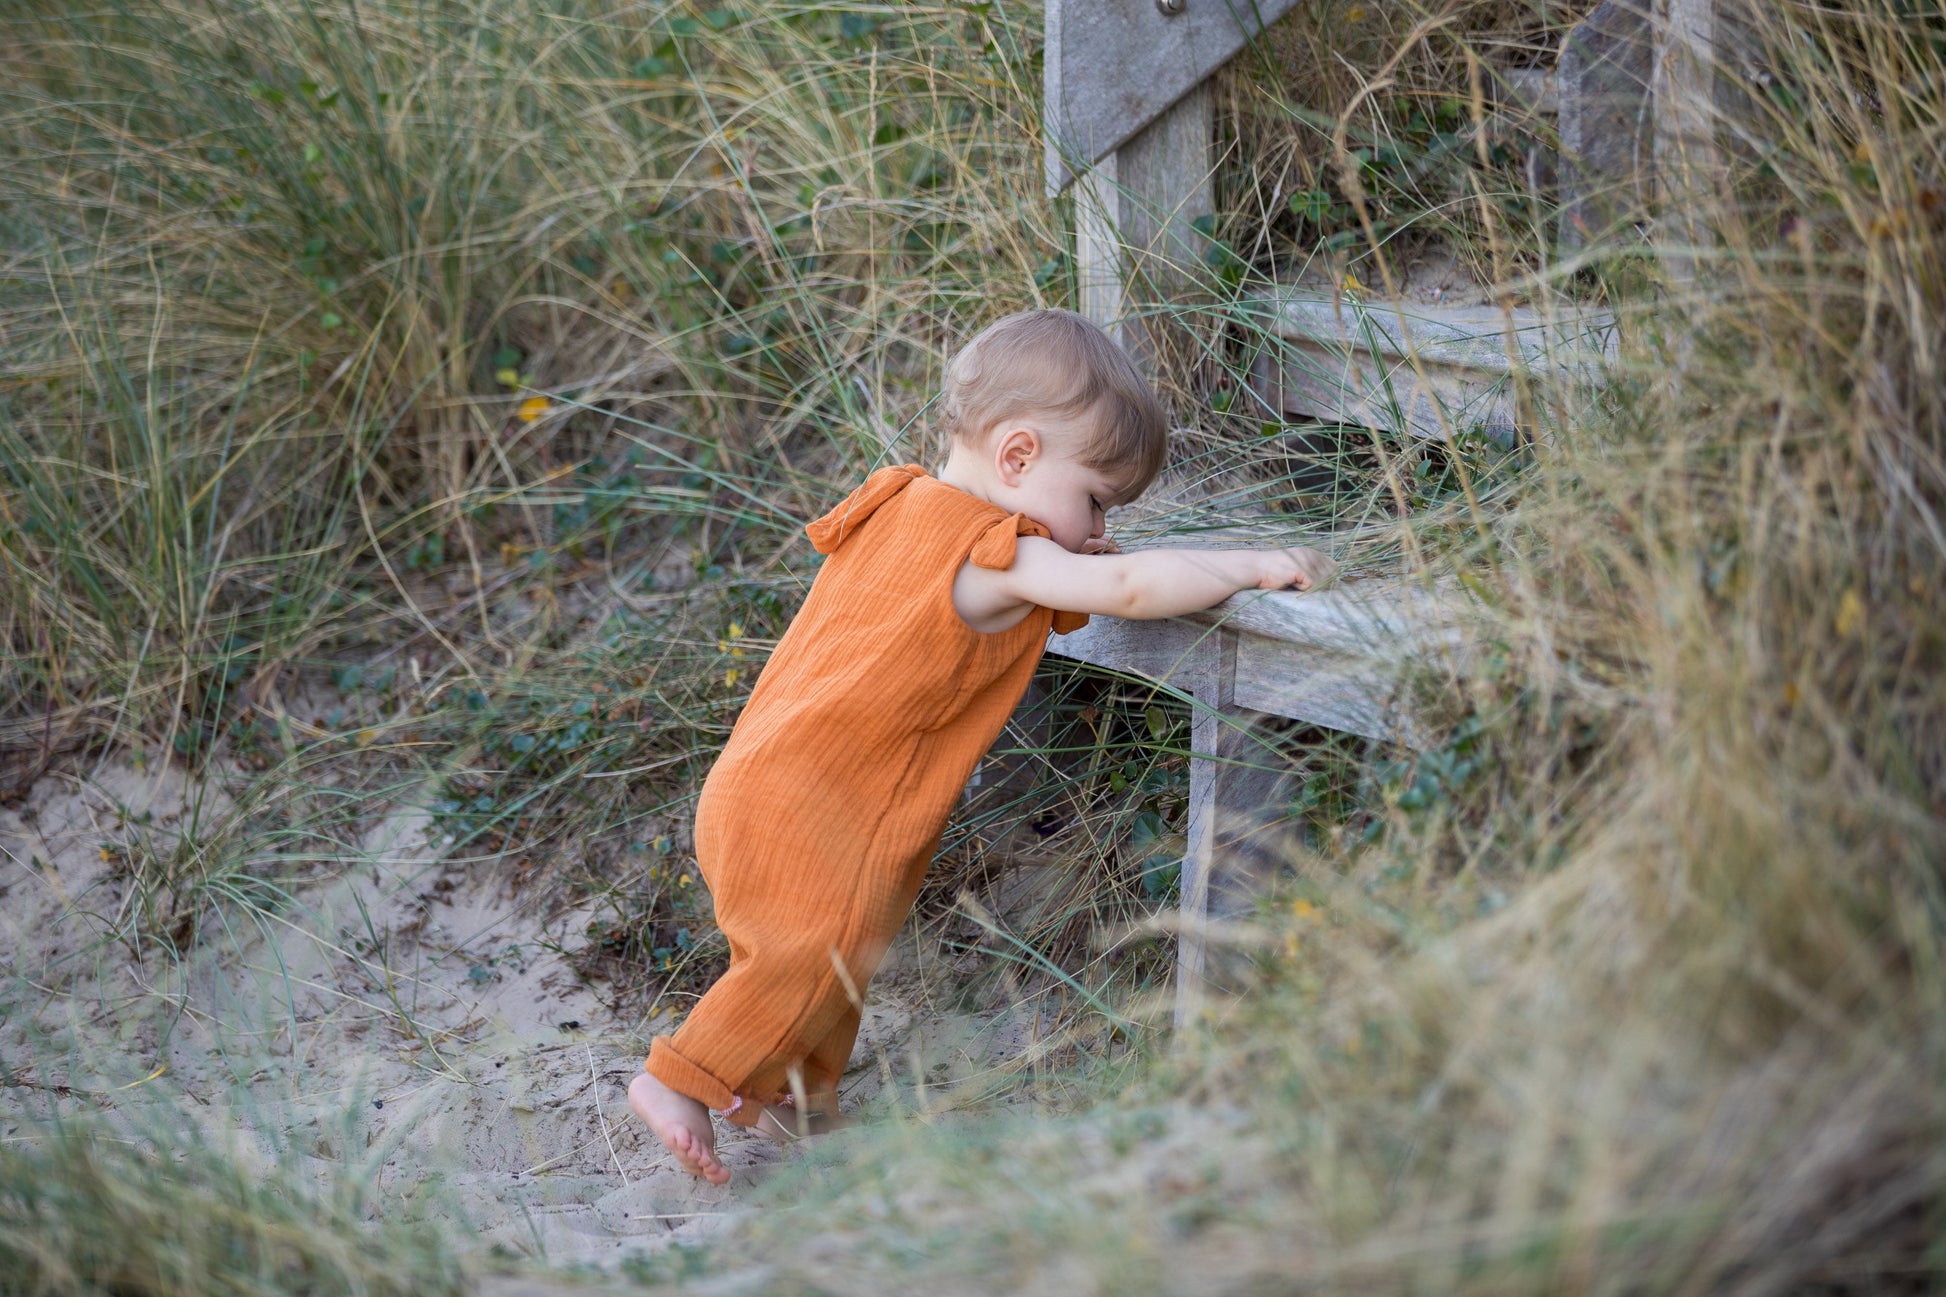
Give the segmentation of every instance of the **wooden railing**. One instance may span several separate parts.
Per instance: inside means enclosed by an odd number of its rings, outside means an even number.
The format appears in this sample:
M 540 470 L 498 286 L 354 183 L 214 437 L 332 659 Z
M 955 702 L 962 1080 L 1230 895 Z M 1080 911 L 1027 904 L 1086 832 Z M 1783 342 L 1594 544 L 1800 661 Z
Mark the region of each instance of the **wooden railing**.
M 1250 714 L 1273 714 L 1410 746 L 1423 737 L 1398 692 L 1404 662 L 1463 647 L 1466 607 L 1453 590 L 1369 579 L 1315 594 L 1246 594 L 1195 618 L 1140 623 L 1098 619 L 1082 633 L 1050 640 L 1049 652 L 1166 683 L 1195 701 L 1187 855 L 1183 867 L 1177 1020 L 1194 1011 L 1204 992 L 1206 924 L 1248 886 L 1226 882 L 1222 862 L 1242 850 L 1278 790 L 1278 774 L 1250 755 Z M 1044 122 L 1050 195 L 1077 183 L 1077 274 L 1082 310 L 1139 355 L 1148 353 L 1131 290 L 1187 283 L 1206 243 L 1195 222 L 1211 211 L 1211 108 L 1204 82 L 1295 0 L 1047 0 Z M 1613 322 L 1600 312 L 1435 307 L 1284 291 L 1257 304 L 1267 348 L 1252 378 L 1264 408 L 1436 439 L 1478 427 L 1504 439 L 1546 434 L 1532 414 L 1540 388 L 1577 385 L 1613 354 Z M 1569 36 L 1557 69 L 1501 69 L 1490 81 L 1525 111 L 1558 115 L 1560 246 L 1564 254 L 1640 230 L 1659 201 L 1674 241 L 1700 247 L 1693 197 L 1718 183 L 1721 165 L 1715 142 L 1725 83 L 1716 72 L 1727 60 L 1713 0 L 1603 0 Z

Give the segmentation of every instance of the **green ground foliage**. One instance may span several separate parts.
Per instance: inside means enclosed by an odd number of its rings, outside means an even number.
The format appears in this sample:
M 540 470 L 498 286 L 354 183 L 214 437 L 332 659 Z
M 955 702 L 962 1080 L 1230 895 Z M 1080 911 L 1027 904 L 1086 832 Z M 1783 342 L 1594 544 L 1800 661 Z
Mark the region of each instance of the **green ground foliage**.
M 1748 77 L 1727 185 L 1683 200 L 1704 246 L 1632 245 L 1557 261 L 1527 158 L 1548 127 L 1487 110 L 1481 67 L 1549 64 L 1581 6 L 1510 0 L 1311 0 L 1221 82 L 1219 206 L 1205 279 L 1165 302 L 1182 498 L 1138 525 L 1186 538 L 1221 524 L 1332 541 L 1350 571 L 1444 575 L 1479 601 L 1481 649 L 1414 682 L 1437 729 L 1427 750 L 1389 749 L 1295 728 L 1263 736 L 1294 771 L 1282 871 L 1232 956 L 1250 990 L 1230 1011 L 1166 1041 L 1167 944 L 1141 924 L 1173 899 L 1190 709 L 1152 688 L 1050 663 L 1043 746 L 1070 775 L 989 789 L 954 825 L 918 920 L 1018 987 L 1066 1005 L 1069 1110 L 925 1125 L 892 1114 L 778 1180 L 770 1209 L 719 1248 L 668 1254 L 634 1280 L 758 1291 L 1906 1292 L 1932 1288 L 1946 1262 L 1946 890 L 1946 634 L 1937 610 L 1946 568 L 1946 31 L 1935 7 L 1896 0 L 1754 5 L 1735 31 Z M 606 906 L 582 964 L 644 999 L 707 979 L 719 956 L 685 880 L 687 804 L 816 567 L 800 528 L 875 464 L 937 454 L 926 406 L 954 342 L 999 313 L 1072 299 L 1067 209 L 1041 192 L 1038 6 L 333 0 L 19 0 L 0 25 L 0 796 L 80 756 L 115 750 L 221 777 L 234 792 L 194 830 L 132 831 L 120 848 L 140 896 L 113 941 L 177 953 L 327 877 L 360 807 L 428 787 L 436 829 L 473 857 Z M 1607 303 L 1625 327 L 1603 404 L 1514 456 L 1483 441 L 1417 446 L 1358 431 L 1332 492 L 1296 491 L 1281 425 L 1249 407 L 1247 297 L 1281 273 L 1382 287 L 1432 249 L 1514 301 Z M 441 1291 L 462 1236 L 368 1223 L 357 1185 L 302 1185 L 233 1150 L 81 1124 L 0 1151 L 0 1290 L 51 1294 Z M 1001 844 L 1041 873 L 1005 927 L 993 918 Z

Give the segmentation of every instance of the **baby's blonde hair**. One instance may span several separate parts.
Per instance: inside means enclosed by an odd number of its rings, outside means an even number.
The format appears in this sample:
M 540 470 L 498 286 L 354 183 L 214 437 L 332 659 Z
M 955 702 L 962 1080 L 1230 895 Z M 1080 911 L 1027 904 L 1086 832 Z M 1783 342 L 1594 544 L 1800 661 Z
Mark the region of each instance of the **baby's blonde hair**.
M 1114 480 L 1124 501 L 1138 497 L 1162 470 L 1167 454 L 1167 420 L 1160 401 L 1126 353 L 1095 324 L 1070 310 L 1040 309 L 1006 316 L 983 330 L 961 348 L 947 366 L 941 405 L 942 428 L 956 440 L 976 445 L 1006 419 L 1023 415 L 1039 415 L 1088 426 L 1077 459 Z

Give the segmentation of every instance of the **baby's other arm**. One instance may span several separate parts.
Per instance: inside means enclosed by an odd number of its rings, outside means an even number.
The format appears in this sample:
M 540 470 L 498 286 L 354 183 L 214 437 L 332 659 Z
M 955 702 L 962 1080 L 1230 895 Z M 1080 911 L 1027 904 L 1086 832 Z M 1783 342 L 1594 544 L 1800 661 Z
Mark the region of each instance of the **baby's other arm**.
M 999 571 L 964 565 L 956 577 L 953 594 L 956 611 L 975 630 L 1003 629 L 1016 623 L 1028 607 L 1037 605 L 1065 611 L 1139 619 L 1165 618 L 1207 608 L 1243 589 L 1315 588 L 1329 578 L 1336 566 L 1330 558 L 1312 549 L 1240 550 L 1154 549 L 1129 554 L 1105 553 L 1073 554 L 1045 538 L 1022 537 L 1012 567 Z

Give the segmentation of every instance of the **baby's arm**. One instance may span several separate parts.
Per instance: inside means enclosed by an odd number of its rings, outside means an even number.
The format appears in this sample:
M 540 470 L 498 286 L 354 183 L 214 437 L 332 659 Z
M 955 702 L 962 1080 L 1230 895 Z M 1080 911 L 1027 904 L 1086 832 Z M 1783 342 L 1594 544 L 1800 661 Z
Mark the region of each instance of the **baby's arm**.
M 1046 538 L 1022 537 L 1011 568 L 993 571 L 967 563 L 956 576 L 953 594 L 956 611 L 976 631 L 1012 626 L 1030 605 L 1132 619 L 1165 618 L 1207 608 L 1243 589 L 1315 588 L 1336 570 L 1332 559 L 1312 549 L 1244 550 L 1153 549 L 1127 554 L 1073 554 Z

